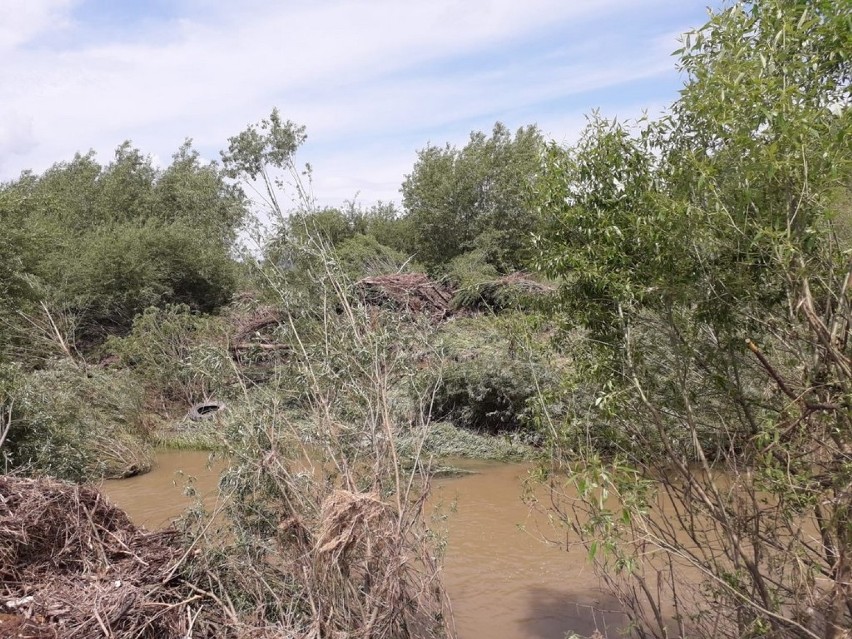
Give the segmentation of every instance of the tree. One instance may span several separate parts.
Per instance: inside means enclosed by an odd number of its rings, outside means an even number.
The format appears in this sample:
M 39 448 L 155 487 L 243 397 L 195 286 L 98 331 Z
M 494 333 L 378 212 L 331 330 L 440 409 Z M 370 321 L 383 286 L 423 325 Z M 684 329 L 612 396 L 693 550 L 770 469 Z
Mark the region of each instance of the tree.
M 27 249 L 26 245 L 28 238 L 12 227 L 4 223 L 2 216 L 0 216 L 0 367 L 7 358 L 11 347 L 19 330 L 20 322 L 19 313 L 28 306 L 34 295 L 27 278 Z
M 36 298 L 53 312 L 60 311 L 76 318 L 83 339 L 101 339 L 106 332 L 128 330 L 135 315 L 150 305 L 185 303 L 197 311 L 210 311 L 227 302 L 236 284 L 231 250 L 246 213 L 245 198 L 239 189 L 227 183 L 221 170 L 214 164 L 203 164 L 187 140 L 164 171 L 154 167 L 150 159 L 127 143 L 120 145 L 111 164 L 100 166 L 92 153 L 77 155 L 70 162 L 58 163 L 40 175 L 25 173 L 17 180 L 0 186 L 0 218 L 6 228 L 16 228 L 19 270 Z
M 529 194 L 538 169 L 543 140 L 537 128 L 532 126 L 519 129 L 514 136 L 504 125 L 496 123 L 490 137 L 481 132 L 472 133 L 468 144 L 460 150 L 448 144 L 444 147 L 430 145 L 420 151 L 412 173 L 406 176 L 402 189 L 404 204 L 418 250 L 416 258 L 432 270 L 473 248 L 487 248 L 494 264 L 501 272 L 521 268 L 525 260 L 524 250 L 536 225 L 536 218 L 529 203 Z
M 567 326 L 580 326 L 588 335 L 578 379 L 592 380 L 596 397 L 590 406 L 575 406 L 573 419 L 551 430 L 557 461 L 573 458 L 578 501 L 556 495 L 556 509 L 581 534 L 603 575 L 629 609 L 641 636 L 698 636 L 842 637 L 852 623 L 852 359 L 850 297 L 852 262 L 837 240 L 834 219 L 852 184 L 851 6 L 841 1 L 769 0 L 730 6 L 713 14 L 704 27 L 688 35 L 679 56 L 688 79 L 679 99 L 661 121 L 628 126 L 594 117 L 580 143 L 571 150 L 550 147 L 541 180 L 541 206 L 551 225 L 538 239 L 538 263 L 548 274 L 563 278 L 559 309 Z
M 230 138 L 228 151 L 222 151 L 221 156 L 226 176 L 236 180 L 241 180 L 253 189 L 272 215 L 275 222 L 283 222 L 285 214 L 278 200 L 278 193 L 289 182 L 296 190 L 296 195 L 303 208 L 309 211 L 315 208 L 310 188 L 310 165 L 301 172 L 295 163 L 295 153 L 307 138 L 304 126 L 297 125 L 291 121 L 282 121 L 278 108 L 273 108 L 269 118 L 248 126 L 244 131 Z M 254 184 L 259 181 L 263 191 Z M 303 176 L 307 177 L 307 183 L 303 180 Z
M 223 171 L 213 163 L 203 163 L 197 151 L 192 148 L 191 140 L 187 139 L 172 157 L 172 163 L 159 174 L 154 185 L 152 206 L 155 218 L 165 223 L 178 223 L 208 234 L 211 240 L 218 240 L 222 246 L 231 248 L 245 222 L 246 212 L 246 199 L 240 188 L 223 180 Z

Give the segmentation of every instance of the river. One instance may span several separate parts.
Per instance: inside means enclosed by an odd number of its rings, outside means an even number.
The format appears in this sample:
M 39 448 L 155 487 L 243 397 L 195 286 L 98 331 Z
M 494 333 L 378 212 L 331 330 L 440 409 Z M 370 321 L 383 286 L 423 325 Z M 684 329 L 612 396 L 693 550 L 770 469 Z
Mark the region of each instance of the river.
M 619 606 L 601 590 L 581 548 L 568 552 L 557 544 L 547 544 L 544 538 L 565 535 L 551 528 L 544 514 L 533 512 L 522 502 L 522 479 L 528 470 L 528 465 L 463 461 L 463 466 L 474 474 L 435 480 L 432 503 L 442 504 L 442 510 L 449 513 L 446 523 L 448 542 L 444 565 L 444 580 L 453 608 L 459 639 L 561 639 L 572 632 L 588 637 L 597 629 L 605 636 L 616 636 L 627 620 L 616 611 Z M 188 479 L 193 478 L 194 489 L 210 505 L 215 499 L 222 462 L 208 464 L 208 453 L 193 451 L 168 451 L 160 454 L 153 472 L 130 479 L 104 482 L 104 490 L 114 503 L 128 512 L 136 523 L 151 528 L 161 527 L 180 514 L 193 500 L 184 494 Z

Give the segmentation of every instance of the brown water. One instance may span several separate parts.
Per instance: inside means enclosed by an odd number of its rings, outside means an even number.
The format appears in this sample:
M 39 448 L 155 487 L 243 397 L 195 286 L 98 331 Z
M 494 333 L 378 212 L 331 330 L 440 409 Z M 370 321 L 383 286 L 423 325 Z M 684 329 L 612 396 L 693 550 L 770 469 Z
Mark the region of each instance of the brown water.
M 558 536 L 540 513 L 532 513 L 521 499 L 521 480 L 528 470 L 526 465 L 464 462 L 465 467 L 476 472 L 472 475 L 435 481 L 433 501 L 449 514 L 446 524 L 448 543 L 444 566 L 444 579 L 453 607 L 457 630 L 461 639 L 561 639 L 570 632 L 588 636 L 596 629 L 615 637 L 625 618 L 614 611 L 618 606 L 601 591 L 582 550 L 567 552 L 556 545 L 545 543 L 544 538 Z M 151 473 L 126 480 L 104 482 L 104 489 L 114 503 L 126 510 L 135 521 L 150 528 L 163 525 L 181 513 L 193 500 L 184 494 L 188 476 L 194 478 L 192 486 L 211 507 L 216 498 L 218 477 L 223 462 L 210 464 L 208 454 L 194 451 L 172 451 L 159 454 L 157 467 Z

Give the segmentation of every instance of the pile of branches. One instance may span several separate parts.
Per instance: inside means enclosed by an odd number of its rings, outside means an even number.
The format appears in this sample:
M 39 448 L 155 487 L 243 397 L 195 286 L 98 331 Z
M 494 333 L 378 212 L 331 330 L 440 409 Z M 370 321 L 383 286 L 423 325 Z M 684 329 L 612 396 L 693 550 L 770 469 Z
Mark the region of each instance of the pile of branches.
M 451 314 L 452 292 L 443 285 L 432 280 L 422 273 L 410 273 L 408 274 L 395 274 L 364 278 L 356 283 L 356 289 L 366 303 L 417 313 L 427 314 L 433 319 L 439 321 Z
M 270 328 L 276 328 L 282 320 L 283 315 L 280 310 L 267 306 L 262 306 L 255 309 L 249 314 L 239 318 L 233 331 L 232 336 L 232 344 L 236 345 L 258 340 L 265 341 L 269 339 L 266 334 Z
M 282 343 L 276 334 L 284 317 L 283 311 L 267 306 L 259 306 L 236 320 L 229 342 L 229 351 L 235 362 L 239 365 L 246 376 L 256 382 L 265 381 L 269 376 L 268 370 L 289 354 L 290 349 L 289 345 Z
M 251 314 L 240 318 L 233 331 L 230 342 L 230 351 L 235 354 L 255 348 L 263 350 L 273 350 L 283 346 L 276 342 L 273 332 L 280 324 L 283 318 L 283 314 L 280 310 L 270 307 L 264 306 L 254 310 Z
M 96 489 L 46 479 L 29 479 L 0 475 L 0 604 L 5 614 L 0 615 L 0 637 L 62 638 L 117 637 L 162 638 L 228 636 L 225 610 L 210 601 L 210 595 L 182 579 L 180 569 L 188 557 L 178 533 L 174 528 L 153 532 L 135 527 L 124 512 L 111 505 Z

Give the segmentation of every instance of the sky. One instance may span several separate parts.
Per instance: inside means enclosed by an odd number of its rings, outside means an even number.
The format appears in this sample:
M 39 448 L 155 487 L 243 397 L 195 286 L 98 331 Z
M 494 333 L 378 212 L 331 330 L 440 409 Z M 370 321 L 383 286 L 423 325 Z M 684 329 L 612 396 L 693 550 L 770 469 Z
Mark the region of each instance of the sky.
M 38 172 L 92 148 L 104 164 L 125 139 L 163 166 L 187 137 L 206 160 L 216 160 L 230 137 L 279 108 L 282 117 L 307 127 L 308 140 L 299 152 L 298 161 L 313 165 L 313 189 L 320 203 L 334 205 L 354 199 L 363 204 L 400 200 L 400 185 L 426 144 L 463 146 L 472 131 L 490 131 L 497 120 L 513 129 L 535 123 L 547 137 L 567 145 L 576 140 L 588 114 L 597 109 L 607 117 L 633 118 L 646 111 L 653 117 L 674 100 L 683 82 L 673 56 L 681 34 L 707 21 L 706 0 L 240 0 L 0 0 L 0 181 L 12 180 L 28 169 Z

